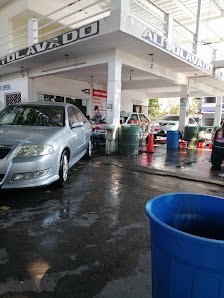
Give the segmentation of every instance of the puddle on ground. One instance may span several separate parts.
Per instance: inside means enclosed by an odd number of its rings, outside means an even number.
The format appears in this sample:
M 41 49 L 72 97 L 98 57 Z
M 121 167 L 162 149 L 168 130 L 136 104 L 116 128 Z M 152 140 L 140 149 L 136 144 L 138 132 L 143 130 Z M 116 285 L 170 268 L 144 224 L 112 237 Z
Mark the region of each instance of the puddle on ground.
M 167 150 L 166 144 L 157 144 L 154 146 L 155 152 L 153 153 L 147 153 L 146 148 L 147 147 L 143 147 L 143 151 L 138 156 L 137 161 L 138 165 L 150 168 L 159 170 L 163 170 L 173 172 L 181 172 L 186 171 L 192 175 L 208 177 L 211 175 L 211 165 L 210 160 L 211 156 L 211 152 L 208 148 L 202 149 L 185 149 L 171 150 Z

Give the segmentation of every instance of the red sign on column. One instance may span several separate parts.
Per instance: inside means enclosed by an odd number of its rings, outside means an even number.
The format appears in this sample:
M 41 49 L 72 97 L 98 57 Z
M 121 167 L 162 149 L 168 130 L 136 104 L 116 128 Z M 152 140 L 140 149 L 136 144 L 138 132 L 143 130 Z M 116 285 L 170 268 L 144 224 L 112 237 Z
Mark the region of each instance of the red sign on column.
M 93 116 L 95 116 L 94 106 L 98 106 L 100 113 L 101 111 L 102 117 L 103 118 L 105 118 L 107 113 L 106 114 L 107 110 L 106 108 L 107 102 L 107 91 L 93 89 Z

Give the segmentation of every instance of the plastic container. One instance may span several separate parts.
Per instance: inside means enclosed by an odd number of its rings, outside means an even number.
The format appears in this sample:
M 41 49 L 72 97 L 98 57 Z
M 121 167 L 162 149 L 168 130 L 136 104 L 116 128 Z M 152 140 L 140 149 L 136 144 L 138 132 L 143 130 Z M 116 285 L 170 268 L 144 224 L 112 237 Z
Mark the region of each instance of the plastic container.
M 179 131 L 167 131 L 167 150 L 176 150 L 178 149 L 179 141 Z
M 178 148 L 181 149 L 185 150 L 187 147 L 188 142 L 186 141 L 179 141 L 179 143 Z
M 118 147 L 119 153 L 120 155 L 124 155 L 133 156 L 138 155 L 139 149 L 140 132 L 141 128 L 138 126 L 125 125 L 121 125 L 119 128 L 119 142 Z
M 224 218 L 223 214 L 224 206 L 224 199 L 211 196 L 181 193 L 163 195 L 150 200 L 146 205 L 146 212 L 150 219 L 151 239 L 152 266 L 153 298 L 219 298 L 224 297 L 224 256 Z
M 205 142 L 198 142 L 198 148 L 205 148 L 206 144 Z

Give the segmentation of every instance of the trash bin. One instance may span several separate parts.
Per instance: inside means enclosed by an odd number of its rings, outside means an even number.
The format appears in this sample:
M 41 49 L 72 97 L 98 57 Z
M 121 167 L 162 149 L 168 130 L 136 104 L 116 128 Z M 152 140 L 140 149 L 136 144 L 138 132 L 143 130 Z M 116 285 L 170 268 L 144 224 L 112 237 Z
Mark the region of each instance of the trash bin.
M 141 128 L 138 126 L 125 125 L 121 125 L 119 128 L 119 144 L 118 146 L 120 155 L 126 155 L 131 156 L 138 155 L 139 149 L 140 132 Z
M 184 136 L 184 140 L 187 141 L 188 141 L 188 148 L 196 148 L 197 144 L 198 131 L 198 127 L 196 127 L 186 126 L 185 129 Z
M 179 131 L 167 131 L 167 150 L 176 150 L 178 149 L 179 141 Z
M 224 199 L 211 196 L 183 193 L 167 194 L 155 198 L 146 204 L 146 212 L 150 219 L 152 263 L 152 268 L 153 298 L 217 298 L 224 297 L 224 218 L 223 214 L 224 206 Z

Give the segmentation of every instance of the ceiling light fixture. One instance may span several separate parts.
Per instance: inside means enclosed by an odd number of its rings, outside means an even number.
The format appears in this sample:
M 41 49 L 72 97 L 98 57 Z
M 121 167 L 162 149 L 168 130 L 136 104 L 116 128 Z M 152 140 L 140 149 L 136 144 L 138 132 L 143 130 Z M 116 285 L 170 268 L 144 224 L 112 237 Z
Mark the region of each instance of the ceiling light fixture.
M 132 79 L 132 74 L 133 70 L 130 70 L 130 83 Z
M 154 54 L 153 55 L 152 53 L 148 55 L 152 57 L 151 64 L 151 70 L 153 67 L 153 60 L 154 62 L 153 57 Z
M 23 79 L 25 77 L 24 72 L 24 67 L 21 67 L 21 73 Z
M 195 74 L 195 84 L 196 82 L 196 78 L 197 74 Z

